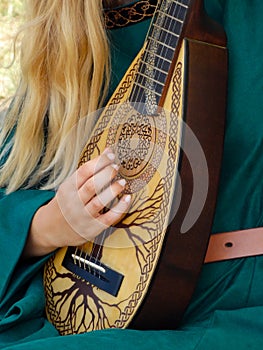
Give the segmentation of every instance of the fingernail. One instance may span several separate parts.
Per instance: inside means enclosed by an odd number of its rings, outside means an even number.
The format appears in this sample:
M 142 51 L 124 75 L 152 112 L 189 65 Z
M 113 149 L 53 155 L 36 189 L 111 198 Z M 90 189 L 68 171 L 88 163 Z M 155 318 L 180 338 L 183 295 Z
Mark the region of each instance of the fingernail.
M 102 154 L 106 154 L 108 152 L 109 154 L 109 152 L 113 153 L 110 147 L 106 147 L 103 151 Z
M 110 152 L 111 153 L 106 153 L 106 155 L 112 162 L 115 158 L 115 154 Z
M 129 203 L 131 199 L 131 195 L 129 194 L 124 196 L 123 195 L 122 199 L 124 202 Z
M 115 155 L 110 148 L 106 148 L 103 152 L 102 154 L 105 154 L 111 161 L 115 159 Z
M 126 183 L 126 180 L 124 179 L 120 179 L 119 181 L 118 179 L 118 183 L 122 186 L 124 187 Z
M 119 168 L 119 165 L 115 164 L 111 164 L 111 168 L 112 167 L 116 170 L 120 169 Z

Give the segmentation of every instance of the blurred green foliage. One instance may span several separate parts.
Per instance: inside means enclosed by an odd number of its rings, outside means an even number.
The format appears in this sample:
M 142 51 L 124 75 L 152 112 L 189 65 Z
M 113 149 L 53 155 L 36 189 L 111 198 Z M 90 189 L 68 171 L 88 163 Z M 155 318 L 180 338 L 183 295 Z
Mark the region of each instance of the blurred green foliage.
M 7 17 L 11 18 L 18 17 L 21 15 L 23 8 L 23 1 L 21 0 L 1 0 L 0 3 L 0 13 L 1 17 Z

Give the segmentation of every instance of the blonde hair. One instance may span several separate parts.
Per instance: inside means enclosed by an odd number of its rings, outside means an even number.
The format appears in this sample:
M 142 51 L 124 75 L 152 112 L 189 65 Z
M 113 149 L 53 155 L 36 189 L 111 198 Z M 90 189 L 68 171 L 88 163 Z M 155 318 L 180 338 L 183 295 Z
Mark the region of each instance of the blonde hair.
M 109 51 L 102 10 L 102 1 L 98 0 L 28 0 L 27 13 L 28 20 L 22 29 L 23 37 L 21 47 L 21 81 L 5 121 L 0 137 L 0 144 L 5 144 L 1 157 L 6 159 L 0 173 L 0 187 L 7 187 L 7 193 L 22 188 L 37 187 L 43 189 L 52 189 L 60 184 L 76 166 L 82 145 L 83 139 L 91 129 L 95 118 L 85 118 L 98 108 L 106 95 L 109 78 Z M 79 129 L 74 128 L 82 120 L 86 120 Z M 80 143 L 76 145 L 76 137 Z

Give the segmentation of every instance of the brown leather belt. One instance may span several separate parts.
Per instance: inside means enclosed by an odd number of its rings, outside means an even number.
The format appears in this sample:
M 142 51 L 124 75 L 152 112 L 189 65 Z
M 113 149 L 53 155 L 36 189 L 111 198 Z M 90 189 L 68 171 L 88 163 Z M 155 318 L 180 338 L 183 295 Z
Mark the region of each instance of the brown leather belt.
M 208 247 L 205 258 L 204 263 L 208 263 L 212 262 L 244 257 L 259 255 L 263 254 L 263 227 L 258 227 L 260 228 L 255 228 L 237 231 L 233 231 L 229 232 L 213 234 L 210 237 Z

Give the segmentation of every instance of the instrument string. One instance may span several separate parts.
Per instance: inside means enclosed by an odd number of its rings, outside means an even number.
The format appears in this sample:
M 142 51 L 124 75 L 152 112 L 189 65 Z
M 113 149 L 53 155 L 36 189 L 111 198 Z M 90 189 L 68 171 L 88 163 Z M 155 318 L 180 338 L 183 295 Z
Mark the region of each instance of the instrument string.
M 143 97 L 141 94 L 141 89 L 139 88 L 135 89 L 133 89 L 131 94 L 130 99 L 132 102 L 136 102 L 138 103 L 143 102 Z M 157 8 L 151 22 L 151 24 L 149 28 L 148 32 L 146 36 L 146 41 L 150 34 L 151 33 L 153 24 L 156 19 L 158 11 L 158 9 L 161 5 L 162 4 L 162 0 L 159 0 L 157 6 Z M 136 79 L 137 81 L 138 75 L 135 79 L 135 87 L 137 83 Z M 144 52 L 143 56 L 143 58 L 145 54 Z
M 142 93 L 142 89 L 138 86 L 136 91 L 136 89 L 133 89 L 131 97 L 131 100 L 132 102 L 143 103 L 143 99 L 144 97 Z M 159 15 L 158 9 L 163 6 L 164 2 L 166 2 L 166 0 L 158 3 L 158 7 L 155 13 L 155 15 L 153 19 L 151 24 L 150 29 L 147 35 L 146 40 L 147 41 L 149 37 L 151 37 L 153 30 L 153 25 L 156 21 Z M 152 48 L 150 57 L 148 57 L 145 61 L 152 65 L 154 68 L 154 50 L 155 52 L 157 48 L 155 47 L 153 48 Z M 135 83 L 136 85 L 136 80 L 137 80 L 139 76 L 139 71 L 138 74 L 136 78 Z M 151 88 L 150 84 L 147 84 L 150 85 L 145 87 L 147 88 Z M 147 44 L 148 47 L 149 43 L 149 41 Z M 146 65 L 146 70 L 147 68 L 147 63 Z M 145 56 L 145 53 L 142 55 Z
M 143 93 L 143 89 L 141 85 L 146 85 L 146 96 L 150 96 L 149 104 L 153 104 L 153 97 L 157 97 L 161 95 L 156 91 L 155 85 L 158 89 L 158 85 L 162 88 L 166 79 L 176 46 L 183 24 L 188 7 L 189 0 L 177 1 L 164 0 L 159 5 L 157 9 L 150 29 L 147 35 L 146 41 L 148 41 L 145 51 L 142 58 L 142 68 L 146 67 L 146 72 L 142 73 L 139 68 L 137 77 L 135 81 L 135 85 L 140 85 L 135 89 L 133 89 L 131 96 L 131 101 L 135 101 L 137 103 L 145 103 L 145 97 Z M 136 80 L 140 79 L 147 82 L 144 84 L 139 84 Z M 149 42 L 151 39 L 155 43 Z M 175 29 L 179 27 L 179 31 Z M 149 92 L 151 90 L 151 95 Z
M 112 225 L 106 229 L 100 234 L 96 237 L 95 238 L 92 244 L 92 248 L 90 254 L 86 251 L 85 256 L 85 261 L 91 262 L 92 258 L 93 259 L 95 264 L 99 266 L 102 266 L 101 259 L 100 261 L 100 256 L 102 252 L 102 249 L 104 245 L 106 238 L 112 234 L 113 229 Z M 101 270 L 99 269 L 93 268 L 95 269 L 91 270 L 89 264 L 89 270 L 90 274 L 93 270 L 93 274 L 99 276 L 97 277 L 101 278 Z M 113 203 L 113 202 L 107 206 L 109 207 L 110 208 Z
M 164 0 L 159 2 L 146 39 L 150 48 L 143 53 L 142 60 L 147 68 L 148 70 L 142 76 L 146 81 L 145 88 L 147 89 L 146 93 L 146 100 L 140 88 L 134 89 L 133 90 L 130 98 L 132 102 L 149 104 L 149 106 L 156 106 L 156 94 L 154 82 L 162 81 L 161 74 L 168 74 L 170 64 L 171 64 L 180 33 L 180 31 L 177 33 L 175 29 L 178 24 L 182 28 L 185 18 L 186 11 L 183 10 L 184 6 L 187 10 L 189 1 L 184 0 L 179 1 L 175 0 Z M 94 239 L 90 253 L 84 250 L 83 255 L 84 261 L 91 261 L 92 258 L 100 267 L 102 263 L 101 262 L 100 257 L 105 240 L 108 236 L 112 234 L 113 227 L 109 227 L 102 232 L 99 236 Z M 95 268 L 92 272 L 100 278 L 101 274 L 100 270 L 95 271 Z M 171 58 L 167 58 L 168 50 L 173 50 Z M 87 265 L 90 272 L 91 272 L 90 265 Z M 156 41 L 150 43 L 149 40 Z M 165 61 L 169 64 L 165 66 Z M 84 262 L 84 268 L 86 268 L 86 264 Z M 136 83 L 137 76 L 134 83 Z
M 162 7 L 159 9 L 159 13 L 164 17 L 162 27 L 160 22 L 159 21 L 156 25 L 161 27 L 162 28 L 159 35 L 160 35 L 159 40 L 160 46 L 160 50 L 159 54 L 154 61 L 158 62 L 156 64 L 157 67 L 161 66 L 161 67 L 167 74 L 167 69 L 165 69 L 163 65 L 162 67 L 163 62 L 162 58 L 167 56 L 164 51 L 165 49 L 164 43 L 168 46 L 172 47 L 171 42 L 170 44 L 167 40 L 167 34 L 166 30 L 167 26 L 167 21 L 168 23 L 168 28 L 169 26 L 169 21 L 171 24 L 171 17 L 173 17 L 173 14 L 169 14 L 172 6 L 173 2 L 172 0 L 171 2 L 168 9 Z M 162 36 L 164 32 L 164 40 L 162 40 Z M 171 59 L 169 59 L 170 64 L 171 63 Z M 157 68 L 157 72 L 158 74 L 158 70 Z
M 164 22 L 163 31 L 162 35 L 164 36 L 164 40 L 162 39 L 159 41 L 164 42 L 165 42 L 166 45 L 174 51 L 176 47 L 183 24 L 184 19 L 184 11 L 180 1 L 172 1 L 175 5 L 173 10 L 173 4 L 171 4 L 171 6 L 167 14 L 166 15 Z M 165 69 L 163 65 L 163 60 L 161 60 L 158 56 L 156 61 L 161 63 L 159 65 L 157 62 L 157 67 L 161 66 L 162 70 L 166 70 Z M 161 50 L 161 55 L 159 56 L 163 57 L 167 55 L 163 52 L 165 49 L 164 45 Z M 160 79 L 160 71 L 156 70 L 158 75 L 157 80 Z M 177 30 L 176 31 L 177 26 L 182 27 Z M 169 60 L 170 63 L 173 60 Z
M 182 6 L 182 3 L 179 1 L 172 1 L 169 9 L 165 14 L 165 18 L 163 27 L 163 31 L 161 34 L 165 39 L 161 38 L 160 43 L 165 42 L 166 46 L 164 46 L 161 46 L 160 55 L 156 59 L 156 66 L 159 67 L 167 73 L 169 69 L 165 68 L 163 61 L 163 57 L 167 57 L 167 51 L 166 45 L 168 47 L 172 49 L 174 53 L 183 24 L 185 18 L 184 13 L 185 12 L 183 8 L 187 8 L 189 6 Z M 157 70 L 158 77 L 157 80 L 160 78 L 160 71 Z M 168 61 L 171 63 L 173 57 Z M 176 30 L 177 27 L 182 27 L 178 29 L 180 30 Z M 165 12 L 161 8 L 160 11 Z

